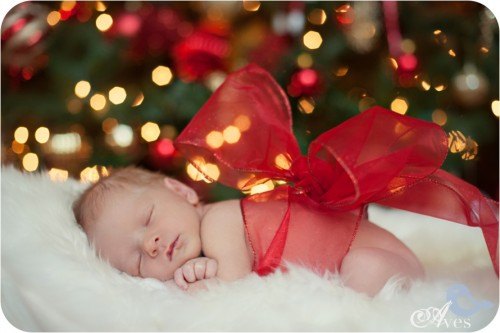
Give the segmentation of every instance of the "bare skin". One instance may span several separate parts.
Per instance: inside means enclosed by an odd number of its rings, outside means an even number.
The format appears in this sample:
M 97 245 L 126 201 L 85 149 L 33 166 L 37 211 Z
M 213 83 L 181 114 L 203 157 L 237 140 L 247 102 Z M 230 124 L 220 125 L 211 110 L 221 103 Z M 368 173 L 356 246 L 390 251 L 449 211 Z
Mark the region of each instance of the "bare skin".
M 205 288 L 207 283 L 241 279 L 252 272 L 253 254 L 246 238 L 239 200 L 231 200 L 205 205 L 201 205 L 195 192 L 187 186 L 170 178 L 165 178 L 164 184 L 136 191 L 117 189 L 109 194 L 96 221 L 85 230 L 100 255 L 116 268 L 133 276 L 150 277 L 171 283 L 191 292 Z M 361 225 L 349 252 L 344 259 L 339 272 L 346 286 L 369 295 L 375 295 L 383 286 L 389 278 L 395 275 L 410 278 L 418 278 L 423 276 L 423 270 L 417 258 L 405 245 L 389 232 L 365 220 Z

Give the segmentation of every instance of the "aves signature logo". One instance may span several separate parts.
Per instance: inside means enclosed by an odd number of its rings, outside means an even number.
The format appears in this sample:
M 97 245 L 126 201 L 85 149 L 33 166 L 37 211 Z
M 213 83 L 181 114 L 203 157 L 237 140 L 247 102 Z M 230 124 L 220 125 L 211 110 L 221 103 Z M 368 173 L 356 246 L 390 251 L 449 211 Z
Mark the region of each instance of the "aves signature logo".
M 479 311 L 490 308 L 495 305 L 491 302 L 486 300 L 478 300 L 474 298 L 468 288 L 462 284 L 454 284 L 447 289 L 446 296 L 446 303 L 440 307 L 430 307 L 414 311 L 410 317 L 410 321 L 413 326 L 419 328 L 424 328 L 430 326 L 452 328 L 471 328 L 471 316 Z M 448 311 L 456 315 L 453 319 L 447 318 Z

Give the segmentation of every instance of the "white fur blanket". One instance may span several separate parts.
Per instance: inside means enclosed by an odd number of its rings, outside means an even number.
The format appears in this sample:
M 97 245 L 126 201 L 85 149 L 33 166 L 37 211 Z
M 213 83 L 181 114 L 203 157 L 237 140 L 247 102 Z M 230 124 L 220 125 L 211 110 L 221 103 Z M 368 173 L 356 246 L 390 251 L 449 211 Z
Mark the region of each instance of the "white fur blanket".
M 121 274 L 97 258 L 89 247 L 85 235 L 75 223 L 70 207 L 74 199 L 83 186 L 74 180 L 54 184 L 46 175 L 21 173 L 8 166 L 2 169 L 1 228 L 1 298 L 3 311 L 10 323 L 22 330 L 37 331 L 229 331 L 340 331 L 405 331 L 474 331 L 487 325 L 495 315 L 498 303 L 498 280 L 492 269 L 481 234 L 479 230 L 410 213 L 371 207 L 371 219 L 396 234 L 422 259 L 427 271 L 427 279 L 414 284 L 410 290 L 401 290 L 395 281 L 389 282 L 376 297 L 370 298 L 342 286 L 337 276 L 321 277 L 299 267 L 292 267 L 287 275 L 278 273 L 264 278 L 253 275 L 232 283 L 220 285 L 194 295 L 190 295 L 152 279 L 141 280 Z M 476 299 L 485 299 L 495 303 L 493 307 L 481 310 L 465 318 L 459 317 L 446 307 L 448 289 L 455 283 L 464 284 Z M 425 318 L 426 312 L 418 309 L 428 309 L 427 314 L 441 315 L 433 321 Z M 465 300 L 460 304 L 465 308 L 472 305 Z M 431 308 L 442 309 L 439 313 Z

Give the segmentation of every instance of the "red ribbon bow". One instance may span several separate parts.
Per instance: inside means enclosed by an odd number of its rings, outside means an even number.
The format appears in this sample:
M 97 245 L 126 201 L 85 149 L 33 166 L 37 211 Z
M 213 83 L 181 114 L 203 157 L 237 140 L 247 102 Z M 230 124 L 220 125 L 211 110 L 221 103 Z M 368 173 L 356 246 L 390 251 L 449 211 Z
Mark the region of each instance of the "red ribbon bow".
M 292 130 L 291 109 L 285 94 L 269 73 L 255 65 L 249 65 L 227 77 L 176 140 L 176 147 L 207 178 L 241 190 L 246 190 L 270 180 L 287 183 L 272 191 L 286 198 L 288 205 L 281 222 L 259 265 L 259 273 L 266 274 L 279 266 L 285 247 L 290 218 L 290 202 L 298 201 L 335 214 L 352 211 L 356 217 L 352 222 L 356 224 L 365 215 L 367 203 L 375 203 L 423 214 L 481 228 L 495 269 L 498 275 L 498 203 L 483 196 L 477 188 L 446 172 L 439 169 L 447 154 L 447 137 L 443 130 L 435 124 L 405 116 L 377 107 L 367 110 L 319 136 L 310 146 L 306 156 L 302 156 Z M 357 227 L 352 228 L 352 237 L 347 243 L 347 252 Z

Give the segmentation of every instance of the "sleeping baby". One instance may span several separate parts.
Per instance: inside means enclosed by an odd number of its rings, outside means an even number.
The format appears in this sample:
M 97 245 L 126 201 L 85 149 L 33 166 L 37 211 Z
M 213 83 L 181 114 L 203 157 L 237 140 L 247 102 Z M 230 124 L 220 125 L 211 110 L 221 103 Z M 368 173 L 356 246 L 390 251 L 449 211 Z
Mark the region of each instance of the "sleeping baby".
M 264 241 L 255 239 L 252 227 L 245 219 L 240 200 L 230 200 L 207 204 L 202 203 L 193 189 L 178 181 L 160 174 L 133 167 L 128 167 L 117 171 L 88 188 L 75 203 L 73 207 L 76 219 L 87 235 L 89 240 L 99 255 L 119 270 L 133 276 L 169 281 L 186 290 L 196 290 L 205 287 L 211 281 L 231 281 L 242 278 L 257 270 L 257 261 L 262 259 L 258 248 Z M 303 265 L 318 272 L 337 271 L 346 286 L 369 295 L 375 295 L 391 277 L 397 276 L 406 281 L 422 277 L 424 273 L 419 261 L 409 248 L 389 232 L 362 218 L 347 253 L 340 260 L 333 258 L 325 264 L 315 258 L 313 249 L 319 245 L 319 252 L 328 254 L 328 244 L 320 244 L 322 235 L 293 238 L 293 232 L 288 240 L 291 250 L 285 250 L 280 268 L 286 270 L 286 262 Z M 296 204 L 294 215 L 302 221 L 314 221 L 320 212 L 310 211 Z M 273 200 L 261 203 L 257 219 L 264 221 L 268 217 L 266 213 L 280 208 L 273 207 Z M 329 241 L 335 247 L 335 235 L 328 235 Z

